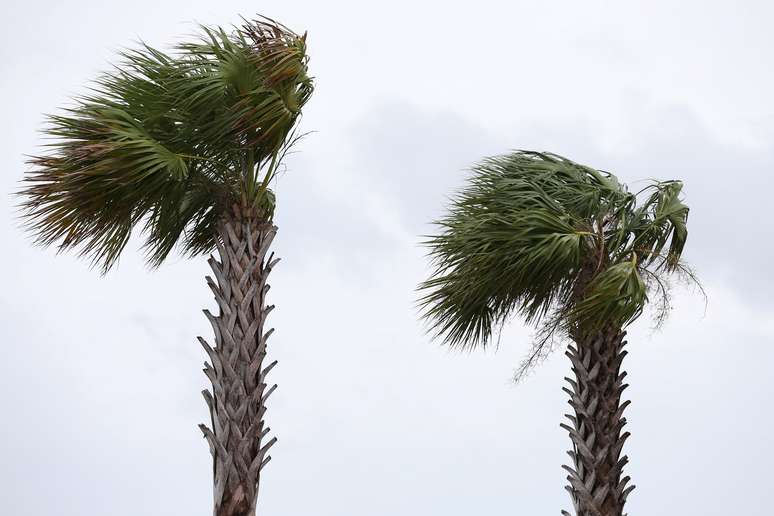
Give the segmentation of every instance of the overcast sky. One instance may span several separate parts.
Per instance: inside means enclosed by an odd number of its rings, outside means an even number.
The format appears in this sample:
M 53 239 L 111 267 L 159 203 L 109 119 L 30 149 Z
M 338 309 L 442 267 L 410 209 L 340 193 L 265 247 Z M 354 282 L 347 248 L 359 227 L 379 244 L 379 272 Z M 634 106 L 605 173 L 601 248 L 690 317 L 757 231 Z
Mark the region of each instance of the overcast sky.
M 309 35 L 310 68 L 318 83 L 301 125 L 310 131 L 279 180 L 276 251 L 284 259 L 272 274 L 272 357 L 279 360 L 268 420 L 279 439 L 261 485 L 259 513 L 274 516 L 471 516 L 554 515 L 571 506 L 561 468 L 570 441 L 558 424 L 569 409 L 560 386 L 570 364 L 559 352 L 519 386 L 509 380 L 529 344 L 530 330 L 516 320 L 506 328 L 499 349 L 469 354 L 451 352 L 428 339 L 416 317 L 413 288 L 428 272 L 419 237 L 443 211 L 445 198 L 464 181 L 466 168 L 481 157 L 518 148 L 553 151 L 633 182 L 649 178 L 682 179 L 690 213 L 687 258 L 701 276 L 710 301 L 689 290 L 677 290 L 674 312 L 664 328 L 654 333 L 645 317 L 629 333 L 629 467 L 636 486 L 626 507 L 632 515 L 770 516 L 774 337 L 772 192 L 774 188 L 773 3 L 752 1 L 530 2 L 406 2 L 152 1 L 124 2 L 14 2 L 4 7 L 0 84 L 3 99 L 0 254 L 5 286 L 0 297 L 0 387 L 5 399 L 0 430 L 0 497 L 6 514 L 76 516 L 211 515 L 211 458 L 196 424 L 209 419 L 199 391 L 208 385 L 201 369 L 205 356 L 194 337 L 212 332 L 200 309 L 216 306 L 204 281 L 206 262 L 174 257 L 158 270 L 148 272 L 133 241 L 116 269 L 104 278 L 74 257 L 32 247 L 18 227 L 11 194 L 26 168 L 23 155 L 38 150 L 43 113 L 55 112 L 114 59 L 115 51 L 140 38 L 162 48 L 195 31 L 195 23 L 228 24 L 259 11 Z

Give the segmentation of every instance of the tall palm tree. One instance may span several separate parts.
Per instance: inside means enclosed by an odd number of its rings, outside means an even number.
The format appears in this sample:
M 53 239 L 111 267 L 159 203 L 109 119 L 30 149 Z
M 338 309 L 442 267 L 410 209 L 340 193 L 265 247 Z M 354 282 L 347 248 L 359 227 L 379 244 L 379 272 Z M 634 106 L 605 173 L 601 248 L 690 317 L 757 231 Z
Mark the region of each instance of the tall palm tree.
M 621 452 L 629 433 L 622 430 L 626 422 L 623 413 L 629 402 L 621 400 L 626 373 L 622 369 L 625 328 L 642 313 L 648 299 L 656 298 L 659 321 L 669 309 L 668 277 L 674 273 L 691 280 L 694 275 L 679 261 L 687 238 L 688 207 L 680 201 L 682 185 L 679 181 L 653 182 L 637 193 L 631 193 L 614 176 L 552 154 L 522 151 L 487 159 L 474 168 L 469 186 L 454 198 L 449 212 L 439 223 L 441 230 L 427 241 L 435 267 L 432 277 L 420 286 L 423 315 L 430 323 L 431 330 L 451 346 L 470 348 L 489 344 L 498 326 L 515 314 L 538 328 L 535 346 L 517 374 L 521 375 L 551 348 L 555 338 L 569 337 L 566 355 L 570 358 L 574 378 L 566 378 L 573 415 L 567 415 L 570 425 L 561 425 L 570 433 L 572 466 L 566 466 L 569 490 L 577 516 L 621 516 L 627 496 L 633 488 L 622 470 L 628 459 Z
M 37 235 L 37 244 L 75 250 L 106 272 L 117 262 L 135 227 L 143 235 L 147 261 L 158 267 L 175 247 L 191 257 L 217 251 L 218 258 L 208 258 L 215 279 L 206 278 L 219 307 L 218 316 L 204 310 L 215 332 L 214 347 L 198 337 L 209 357 L 204 370 L 213 387 L 203 392 L 211 415 L 211 426 L 200 425 L 212 452 L 214 467 L 214 515 L 219 516 L 255 515 L 260 475 L 269 460 L 268 450 L 276 441 L 264 423 L 267 399 L 277 385 L 267 387 L 267 375 L 277 362 L 265 364 L 267 341 L 273 330 L 265 331 L 266 318 L 274 306 L 266 304 L 267 277 L 278 260 L 269 250 L 277 229 L 273 222 L 275 198 L 270 186 L 289 147 L 298 139 L 294 128 L 314 87 L 307 73 L 306 35 L 300 36 L 270 19 L 260 18 L 229 30 L 202 27 L 198 40 L 178 45 L 170 55 L 145 45 L 122 53 L 123 62 L 113 71 L 100 77 L 89 95 L 77 98 L 75 106 L 49 118 L 45 134 L 52 137 L 48 153 L 31 159 L 32 170 L 26 175 L 22 204 L 29 229 Z

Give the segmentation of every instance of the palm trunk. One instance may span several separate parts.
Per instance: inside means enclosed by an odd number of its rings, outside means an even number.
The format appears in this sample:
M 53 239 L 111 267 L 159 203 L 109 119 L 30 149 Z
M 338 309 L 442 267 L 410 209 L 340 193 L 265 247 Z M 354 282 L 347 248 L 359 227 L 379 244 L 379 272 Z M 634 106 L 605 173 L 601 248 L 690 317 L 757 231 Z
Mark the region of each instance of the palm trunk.
M 622 361 L 627 352 L 622 349 L 626 343 L 623 339 L 625 332 L 610 330 L 576 341 L 576 347 L 570 346 L 567 355 L 571 359 L 575 380 L 566 378 L 572 389 L 563 388 L 569 395 L 575 415 L 566 415 L 573 425 L 560 425 L 570 433 L 573 449 L 569 453 L 575 467 L 563 466 L 568 472 L 569 484 L 566 488 L 570 493 L 577 516 L 624 516 L 623 510 L 625 501 L 634 486 L 627 487 L 629 476 L 621 478 L 623 467 L 629 461 L 626 456 L 621 457 L 621 452 L 629 433 L 621 431 L 626 422 L 622 415 L 629 402 L 621 402 L 621 393 L 628 386 L 622 382 L 627 373 L 620 373 Z M 571 516 L 568 512 L 562 511 L 563 516 Z
M 210 357 L 211 363 L 205 363 L 204 371 L 212 383 L 212 391 L 203 391 L 211 416 L 211 428 L 200 426 L 209 444 L 213 459 L 215 516 L 255 516 L 261 470 L 271 460 L 266 451 L 276 442 L 276 438 L 267 440 L 268 429 L 264 424 L 266 401 L 277 385 L 267 389 L 266 377 L 277 361 L 263 366 L 267 341 L 273 330 L 264 331 L 265 319 L 274 306 L 266 306 L 265 299 L 268 290 L 267 277 L 278 260 L 266 254 L 278 228 L 257 215 L 255 210 L 235 207 L 233 215 L 226 218 L 219 227 L 218 244 L 219 261 L 210 256 L 209 263 L 216 279 L 206 278 L 219 306 L 219 316 L 214 316 L 207 310 L 203 311 L 213 326 L 215 337 L 214 349 L 199 336 L 200 341 Z

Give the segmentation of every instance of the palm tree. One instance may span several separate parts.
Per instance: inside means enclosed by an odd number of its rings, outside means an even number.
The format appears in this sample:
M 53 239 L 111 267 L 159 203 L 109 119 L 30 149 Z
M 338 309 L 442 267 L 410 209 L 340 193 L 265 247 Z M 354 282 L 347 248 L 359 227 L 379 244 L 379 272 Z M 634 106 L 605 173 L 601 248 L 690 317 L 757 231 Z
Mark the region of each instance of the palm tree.
M 626 421 L 622 414 L 629 403 L 620 401 L 626 374 L 620 369 L 625 352 L 624 329 L 641 314 L 649 298 L 658 298 L 656 316 L 660 322 L 669 310 L 668 277 L 673 274 L 693 281 L 693 275 L 680 261 L 687 234 L 688 207 L 680 201 L 682 185 L 679 181 L 653 182 L 637 193 L 632 193 L 611 174 L 587 167 L 553 154 L 522 151 L 487 159 L 474 168 L 468 187 L 453 199 L 449 213 L 439 223 L 441 230 L 427 241 L 435 268 L 431 278 L 420 285 L 422 313 L 434 334 L 453 347 L 471 348 L 488 345 L 498 327 L 515 314 L 538 329 L 534 348 L 517 373 L 519 378 L 553 347 L 556 338 L 569 338 L 566 355 L 570 358 L 574 378 L 566 378 L 573 415 L 566 415 L 571 424 L 562 426 L 570 433 L 572 466 L 566 466 L 571 497 L 577 516 L 621 516 L 627 496 L 633 488 L 622 470 L 628 459 L 620 454 L 629 433 L 622 431 Z
M 76 105 L 48 119 L 45 135 L 53 137 L 48 153 L 33 158 L 20 195 L 28 228 L 36 234 L 38 244 L 76 251 L 106 272 L 116 264 L 135 227 L 142 234 L 148 263 L 158 267 L 174 248 L 191 257 L 217 251 L 218 258 L 208 258 L 215 279 L 206 278 L 220 309 L 217 316 L 204 311 L 215 332 L 214 347 L 198 337 L 209 357 L 204 370 L 213 387 L 203 392 L 211 415 L 211 426 L 200 425 L 213 455 L 215 516 L 255 515 L 260 474 L 269 461 L 268 449 L 277 441 L 264 423 L 267 399 L 277 386 L 267 387 L 267 375 L 277 362 L 266 364 L 267 341 L 273 330 L 264 328 L 273 306 L 266 304 L 269 274 L 278 261 L 269 250 L 277 229 L 273 223 L 275 197 L 270 186 L 289 147 L 297 140 L 294 128 L 314 87 L 307 73 L 306 35 L 300 36 L 280 24 L 263 17 L 229 30 L 202 27 L 198 40 L 178 45 L 171 55 L 145 45 L 122 53 L 123 62 L 115 70 L 100 77 L 91 93 L 76 99 Z

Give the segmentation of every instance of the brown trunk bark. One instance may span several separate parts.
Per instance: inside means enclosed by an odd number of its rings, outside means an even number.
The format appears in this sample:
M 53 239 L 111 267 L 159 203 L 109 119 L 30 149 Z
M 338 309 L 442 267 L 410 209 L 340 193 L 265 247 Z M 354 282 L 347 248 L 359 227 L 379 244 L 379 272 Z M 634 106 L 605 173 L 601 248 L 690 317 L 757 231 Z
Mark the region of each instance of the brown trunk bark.
M 571 361 L 575 379 L 565 378 L 572 388 L 563 388 L 569 395 L 574 414 L 565 416 L 571 421 L 571 425 L 560 425 L 569 432 L 574 447 L 569 453 L 575 467 L 563 466 L 569 473 L 567 489 L 570 493 L 577 516 L 623 516 L 624 502 L 634 486 L 627 487 L 630 477 L 622 477 L 622 471 L 629 458 L 620 454 L 629 433 L 621 431 L 627 420 L 621 415 L 630 402 L 621 402 L 621 393 L 628 386 L 622 382 L 627 373 L 620 373 L 622 361 L 627 352 L 622 349 L 626 343 L 623 339 L 625 332 L 613 330 L 596 333 L 590 337 L 577 339 L 575 346 L 570 346 L 567 355 Z M 562 511 L 563 516 L 571 516 L 568 512 Z
M 214 316 L 207 310 L 203 311 L 211 323 L 215 334 L 215 346 L 211 347 L 203 338 L 198 339 L 209 355 L 211 363 L 205 362 L 205 373 L 212 383 L 212 391 L 203 391 L 211 416 L 211 428 L 200 424 L 213 456 L 214 494 L 214 516 L 255 516 L 261 470 L 271 460 L 266 451 L 276 442 L 276 438 L 267 439 L 268 429 L 264 423 L 266 401 L 277 385 L 267 388 L 266 377 L 277 361 L 263 367 L 267 341 L 274 329 L 264 332 L 264 323 L 273 306 L 266 306 L 265 299 L 268 290 L 267 277 L 278 260 L 266 254 L 278 228 L 257 215 L 255 210 L 234 207 L 233 215 L 226 218 L 219 227 L 218 244 L 219 261 L 210 256 L 209 263 L 216 279 L 206 278 L 219 306 L 219 316 Z

